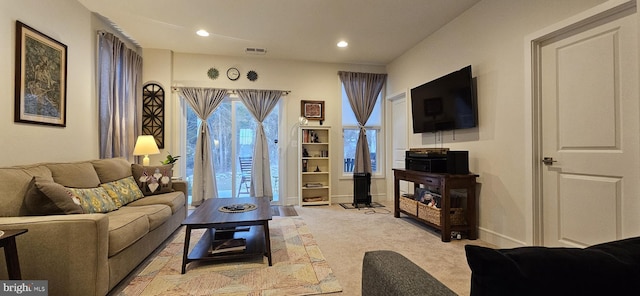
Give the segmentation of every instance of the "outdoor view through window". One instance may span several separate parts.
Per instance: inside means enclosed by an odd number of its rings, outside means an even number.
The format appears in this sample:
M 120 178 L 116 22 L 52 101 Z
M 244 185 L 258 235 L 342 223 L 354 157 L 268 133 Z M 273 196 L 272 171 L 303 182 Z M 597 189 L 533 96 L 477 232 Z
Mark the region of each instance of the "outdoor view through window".
M 208 119 L 210 130 L 211 142 L 217 189 L 219 198 L 248 197 L 250 179 L 245 170 L 244 179 L 240 164 L 240 158 L 251 158 L 253 153 L 257 122 L 239 99 L 226 98 Z M 279 109 L 277 105 L 266 118 L 263 124 L 269 146 L 269 151 L 271 174 L 271 181 L 273 189 L 274 201 L 279 200 L 278 177 L 278 149 L 276 141 L 278 137 Z M 197 135 L 200 130 L 200 121 L 190 107 L 186 106 L 187 110 L 186 141 L 186 180 L 192 186 L 193 178 L 193 170 L 195 150 Z M 189 193 L 189 203 L 192 197 Z

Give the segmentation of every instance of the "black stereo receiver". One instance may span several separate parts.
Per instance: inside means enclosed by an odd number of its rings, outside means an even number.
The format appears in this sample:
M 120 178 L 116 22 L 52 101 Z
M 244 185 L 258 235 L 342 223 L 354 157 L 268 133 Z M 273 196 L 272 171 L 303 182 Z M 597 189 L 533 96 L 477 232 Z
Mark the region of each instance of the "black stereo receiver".
M 410 170 L 427 172 L 438 173 L 447 173 L 447 160 L 446 155 L 442 154 L 423 153 L 419 152 L 411 151 L 406 151 L 405 165 L 405 169 Z
M 437 173 L 462 174 L 469 174 L 468 161 L 468 151 L 447 151 L 443 153 L 428 153 L 417 151 L 413 151 L 406 151 L 405 164 L 405 169 L 410 170 Z

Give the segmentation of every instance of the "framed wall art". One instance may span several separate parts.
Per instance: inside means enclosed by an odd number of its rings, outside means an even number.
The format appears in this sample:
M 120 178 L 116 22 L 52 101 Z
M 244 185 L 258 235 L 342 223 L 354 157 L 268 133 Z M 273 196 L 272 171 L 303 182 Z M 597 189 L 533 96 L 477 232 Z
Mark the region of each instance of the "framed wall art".
M 142 135 L 153 135 L 154 138 L 159 149 L 164 149 L 164 131 L 165 113 L 164 106 L 165 96 L 164 89 L 159 84 L 153 83 L 144 84 L 142 95 L 143 95 L 142 110 Z
M 317 120 L 324 121 L 325 115 L 324 101 L 313 101 L 301 100 L 301 115 L 309 120 Z
M 15 109 L 14 122 L 18 122 L 59 126 L 66 127 L 66 114 L 67 46 L 17 20 L 16 23 L 16 45 L 15 78 Z

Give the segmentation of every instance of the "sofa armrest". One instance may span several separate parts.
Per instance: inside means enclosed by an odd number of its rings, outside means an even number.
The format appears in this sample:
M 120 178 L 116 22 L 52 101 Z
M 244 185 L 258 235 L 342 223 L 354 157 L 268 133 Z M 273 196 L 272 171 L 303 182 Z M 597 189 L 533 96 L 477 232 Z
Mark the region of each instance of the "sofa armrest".
M 186 181 L 182 180 L 172 180 L 172 188 L 176 191 L 181 191 L 184 193 L 185 199 L 185 207 L 186 205 L 186 201 L 188 198 L 188 184 Z
M 16 217 L 0 217 L 0 229 L 25 229 L 29 231 L 17 237 L 16 241 L 21 271 L 23 279 L 36 280 L 48 280 L 48 287 L 51 295 L 105 295 L 108 291 L 109 278 L 108 257 L 108 217 L 103 214 L 78 214 L 72 215 L 34 216 Z M 5 265 L 0 264 L 0 279 L 8 279 L 8 274 Z M 3 251 L 0 255 L 0 262 L 5 262 Z
M 372 296 L 399 295 L 419 295 L 423 296 L 430 295 L 456 295 L 455 293 L 424 270 L 414 263 L 402 255 L 392 251 L 382 250 L 380 251 L 370 251 L 365 253 L 363 261 L 362 276 L 362 295 Z

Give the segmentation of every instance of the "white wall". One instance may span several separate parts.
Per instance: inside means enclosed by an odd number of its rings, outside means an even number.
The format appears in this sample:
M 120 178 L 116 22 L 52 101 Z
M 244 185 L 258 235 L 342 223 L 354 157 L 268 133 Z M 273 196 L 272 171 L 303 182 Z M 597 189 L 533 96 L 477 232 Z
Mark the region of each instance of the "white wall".
M 0 125 L 0 166 L 4 166 L 40 162 L 85 160 L 99 157 L 98 116 L 98 108 L 96 92 L 96 30 L 110 31 L 120 35 L 75 0 L 22 0 L 20 1 L 0 1 L 0 86 Z M 66 127 L 57 127 L 20 123 L 14 123 L 14 106 L 15 42 L 16 20 L 20 21 L 67 46 L 68 59 L 67 64 L 67 116 Z M 131 47 L 132 43 L 126 42 Z
M 282 170 L 286 176 L 280 179 L 284 186 L 281 196 L 289 204 L 297 203 L 297 135 L 296 128 L 300 111 L 300 100 L 324 100 L 326 111 L 324 125 L 332 127 L 331 137 L 332 194 L 336 201 L 352 201 L 352 179 L 341 179 L 342 162 L 341 103 L 341 86 L 337 71 L 350 71 L 383 73 L 385 69 L 381 66 L 370 66 L 289 61 L 268 59 L 268 57 L 249 57 L 244 58 L 182 53 L 171 54 L 167 51 L 145 49 L 143 81 L 160 81 L 169 92 L 171 86 L 209 87 L 236 89 L 271 89 L 292 91 L 289 95 L 283 98 L 283 116 L 281 125 L 280 154 L 284 161 Z M 179 139 L 182 117 L 178 96 L 172 92 L 167 97 L 166 108 L 167 119 L 173 135 L 165 141 L 172 144 L 165 149 L 175 154 L 184 155 Z M 386 188 L 383 180 L 374 181 L 372 185 L 373 195 L 378 194 L 380 198 L 385 198 Z M 242 75 L 238 81 L 230 81 L 226 76 L 226 72 L 229 67 L 237 67 Z M 151 70 L 153 64 L 167 65 L 169 59 L 173 60 L 171 73 L 167 73 L 166 69 Z M 213 81 L 207 77 L 207 70 L 213 66 L 220 72 L 220 77 Z M 255 70 L 259 76 L 256 82 L 251 82 L 245 77 L 248 70 Z M 318 124 L 314 121 L 309 121 L 311 125 Z
M 97 158 L 98 154 L 97 130 L 98 126 L 95 94 L 95 34 L 92 28 L 92 14 L 75 0 L 42 1 L 34 0 L 25 0 L 21 1 L 0 1 L 0 35 L 2 39 L 0 43 L 0 103 L 3 107 L 0 112 L 0 166 L 47 161 L 64 161 Z M 65 128 L 19 123 L 14 123 L 14 96 L 15 42 L 16 19 L 68 46 L 67 83 L 67 120 Z
M 525 57 L 525 36 L 606 1 L 598 0 L 546 0 L 542 1 L 484 0 L 476 5 L 391 63 L 387 67 L 388 75 L 387 96 L 405 92 L 411 88 L 468 65 L 472 65 L 474 76 L 477 80 L 479 128 L 457 131 L 454 136 L 450 131 L 443 134 L 443 143 L 431 134 L 410 136 L 410 147 L 447 147 L 457 150 L 468 150 L 470 154 L 470 171 L 479 174 L 479 222 L 481 239 L 505 247 L 519 246 L 531 243 L 532 238 L 525 225 L 531 210 L 525 191 L 527 180 L 524 169 L 526 163 L 531 160 L 526 158 L 525 119 L 524 79 Z

